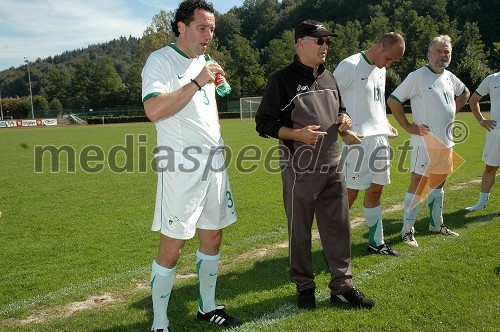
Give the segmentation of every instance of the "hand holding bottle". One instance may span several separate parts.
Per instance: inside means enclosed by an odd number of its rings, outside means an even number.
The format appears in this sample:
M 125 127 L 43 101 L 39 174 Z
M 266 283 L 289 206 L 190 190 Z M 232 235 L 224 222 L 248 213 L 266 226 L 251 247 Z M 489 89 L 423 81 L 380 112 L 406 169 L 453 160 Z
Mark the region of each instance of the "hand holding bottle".
M 214 82 L 216 89 L 217 93 L 222 97 L 231 93 L 231 88 L 226 79 L 224 75 L 224 71 L 222 69 L 217 63 L 216 61 L 211 58 L 208 54 L 205 54 L 205 58 L 207 66 L 211 66 L 216 65 L 217 69 L 220 69 L 220 71 L 216 71 L 215 74 Z

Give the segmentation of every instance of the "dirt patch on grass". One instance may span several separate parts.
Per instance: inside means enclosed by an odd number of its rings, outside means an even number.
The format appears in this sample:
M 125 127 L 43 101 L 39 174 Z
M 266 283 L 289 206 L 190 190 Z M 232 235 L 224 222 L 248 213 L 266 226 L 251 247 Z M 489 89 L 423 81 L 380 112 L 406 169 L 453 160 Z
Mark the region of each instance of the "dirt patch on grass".
M 476 180 L 467 181 L 469 182 L 457 183 L 455 184 L 450 187 L 450 190 L 459 190 L 467 187 L 473 184 L 480 184 L 482 180 L 480 179 L 474 179 Z
M 12 319 L 8 322 L 11 324 L 19 324 L 24 325 L 43 322 L 51 319 L 68 317 L 76 312 L 84 310 L 95 309 L 113 303 L 123 302 L 126 298 L 115 298 L 112 294 L 106 293 L 99 296 L 92 296 L 83 301 L 75 301 L 63 306 L 39 310 L 35 312 L 27 318 L 22 320 Z
M 281 242 L 270 246 L 266 246 L 264 247 L 258 248 L 249 252 L 244 253 L 234 258 L 235 261 L 248 260 L 259 258 L 267 256 L 270 252 L 273 252 L 288 247 L 288 243 L 286 242 Z
M 126 297 L 121 297 L 114 294 L 106 293 L 99 296 L 92 296 L 83 301 L 75 301 L 63 306 L 55 307 L 36 311 L 26 319 L 8 319 L 4 321 L 7 325 L 25 325 L 33 323 L 40 323 L 51 319 L 68 317 L 78 311 L 101 308 L 101 307 L 126 301 Z M 265 257 L 271 253 L 288 247 L 288 242 L 280 242 L 275 244 L 261 247 L 237 256 L 233 260 L 238 262 L 242 260 L 252 260 Z M 450 186 L 449 189 L 454 191 L 462 189 L 474 184 L 481 183 L 481 179 L 476 179 L 467 182 L 459 183 Z M 351 228 L 357 228 L 365 223 L 365 217 L 362 216 L 351 219 Z M 396 204 L 391 206 L 384 208 L 382 212 L 386 213 L 403 210 L 404 206 L 401 204 Z M 140 291 L 149 290 L 148 284 L 136 282 L 136 286 L 134 291 Z M 196 278 L 197 273 L 188 273 L 184 274 L 178 274 L 177 278 L 183 279 Z M 315 240 L 319 239 L 319 232 L 316 230 L 312 230 L 312 238 Z M 225 264 L 231 264 L 230 262 Z

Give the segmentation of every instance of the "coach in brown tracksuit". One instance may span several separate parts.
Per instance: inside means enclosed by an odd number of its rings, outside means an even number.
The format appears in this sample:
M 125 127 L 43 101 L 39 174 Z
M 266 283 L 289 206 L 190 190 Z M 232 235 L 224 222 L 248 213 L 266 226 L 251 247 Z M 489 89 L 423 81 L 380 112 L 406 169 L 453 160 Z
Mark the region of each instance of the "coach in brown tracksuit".
M 331 293 L 330 301 L 335 304 L 346 303 L 354 307 L 372 308 L 375 302 L 366 298 L 353 284 L 350 264 L 351 248 L 349 213 L 345 181 L 339 165 L 340 161 L 338 134 L 342 136 L 346 144 L 360 143 L 358 135 L 348 130 L 351 122 L 343 107 L 336 82 L 332 75 L 324 66 L 328 47 L 331 42 L 327 37 L 336 35 L 330 32 L 318 21 L 306 20 L 295 28 L 296 54 L 294 62 L 273 75 L 269 80 L 256 116 L 256 128 L 261 136 L 280 139 L 283 191 L 283 198 L 288 221 L 290 271 L 291 279 L 296 285 L 298 293 L 298 308 L 315 309 L 315 287 L 311 247 L 311 229 L 314 216 L 316 216 L 321 240 L 331 275 L 329 286 Z

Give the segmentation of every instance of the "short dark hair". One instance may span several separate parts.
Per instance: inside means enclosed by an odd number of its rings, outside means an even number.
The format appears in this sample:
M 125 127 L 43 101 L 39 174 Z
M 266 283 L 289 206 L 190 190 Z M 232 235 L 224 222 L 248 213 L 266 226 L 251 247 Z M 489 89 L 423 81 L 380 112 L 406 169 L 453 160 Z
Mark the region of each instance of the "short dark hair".
M 182 22 L 186 25 L 189 25 L 193 20 L 195 9 L 201 9 L 211 13 L 215 13 L 212 2 L 207 2 L 204 0 L 185 0 L 180 4 L 178 8 L 175 12 L 175 16 L 173 21 L 171 23 L 172 29 L 176 37 L 179 37 L 178 22 Z
M 385 34 L 379 39 L 378 43 L 380 43 L 384 45 L 384 47 L 391 47 L 397 44 L 403 44 L 405 43 L 404 39 L 399 33 L 395 32 L 390 32 Z

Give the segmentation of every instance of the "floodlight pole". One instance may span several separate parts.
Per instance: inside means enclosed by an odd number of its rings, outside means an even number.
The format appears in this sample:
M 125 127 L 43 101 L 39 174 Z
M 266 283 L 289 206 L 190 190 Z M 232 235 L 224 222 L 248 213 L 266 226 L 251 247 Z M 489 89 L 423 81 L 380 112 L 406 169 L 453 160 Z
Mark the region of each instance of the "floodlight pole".
M 0 90 L 0 112 L 1 120 L 4 120 L 3 109 L 2 103 L 1 92 L 1 88 Z
M 27 64 L 28 72 L 29 83 L 30 97 L 31 102 L 32 118 L 33 119 L 35 118 L 34 115 L 33 101 L 32 92 L 32 87 L 30 75 L 30 69 L 29 62 L 27 58 L 28 57 L 24 57 L 25 63 Z

